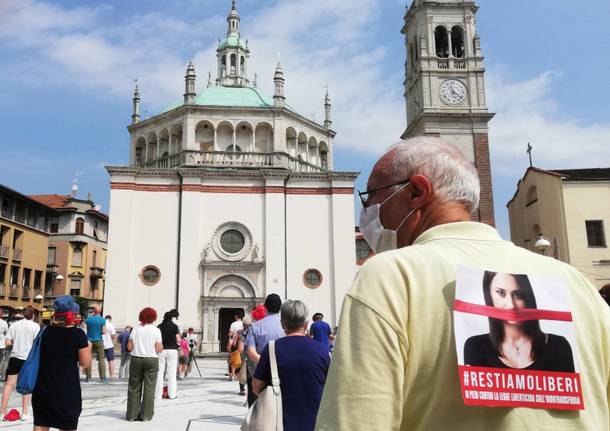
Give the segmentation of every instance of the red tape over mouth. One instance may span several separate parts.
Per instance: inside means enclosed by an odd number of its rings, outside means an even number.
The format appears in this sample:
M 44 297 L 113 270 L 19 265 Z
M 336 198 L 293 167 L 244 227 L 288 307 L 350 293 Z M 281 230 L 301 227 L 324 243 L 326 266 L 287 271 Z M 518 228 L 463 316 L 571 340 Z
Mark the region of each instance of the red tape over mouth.
M 573 321 L 571 312 L 558 311 L 538 309 L 530 309 L 510 310 L 466 302 L 456 299 L 454 302 L 454 310 L 470 314 L 474 314 L 507 321 L 549 320 L 564 321 Z

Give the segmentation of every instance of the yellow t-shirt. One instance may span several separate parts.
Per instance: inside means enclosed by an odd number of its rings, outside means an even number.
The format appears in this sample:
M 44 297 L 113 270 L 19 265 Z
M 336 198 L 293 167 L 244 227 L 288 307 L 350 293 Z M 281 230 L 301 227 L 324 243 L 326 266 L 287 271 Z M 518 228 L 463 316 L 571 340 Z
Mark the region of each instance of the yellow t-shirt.
M 316 431 L 454 430 L 609 430 L 610 368 L 610 310 L 592 284 L 574 268 L 557 260 L 527 251 L 501 239 L 495 229 L 481 223 L 461 222 L 437 226 L 424 232 L 412 246 L 380 254 L 370 259 L 362 268 L 343 305 L 336 345 L 319 412 Z M 575 329 L 585 410 L 567 411 L 524 408 L 465 406 L 462 400 L 453 327 L 453 304 L 455 297 L 456 270 L 458 266 L 467 266 L 508 273 L 533 274 L 563 279 L 567 286 Z

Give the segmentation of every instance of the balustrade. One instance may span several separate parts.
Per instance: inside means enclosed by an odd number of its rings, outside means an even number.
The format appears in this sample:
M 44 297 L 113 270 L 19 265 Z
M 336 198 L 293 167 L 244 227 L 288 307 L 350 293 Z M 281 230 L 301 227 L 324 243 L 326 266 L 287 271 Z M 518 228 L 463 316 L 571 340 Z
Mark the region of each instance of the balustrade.
M 326 169 L 308 162 L 299 157 L 295 158 L 286 153 L 280 152 L 267 153 L 249 152 L 213 152 L 191 151 L 186 150 L 180 153 L 168 156 L 144 163 L 143 166 L 147 168 L 172 169 L 182 166 L 199 166 L 222 167 L 249 168 L 284 168 L 302 172 L 324 172 Z

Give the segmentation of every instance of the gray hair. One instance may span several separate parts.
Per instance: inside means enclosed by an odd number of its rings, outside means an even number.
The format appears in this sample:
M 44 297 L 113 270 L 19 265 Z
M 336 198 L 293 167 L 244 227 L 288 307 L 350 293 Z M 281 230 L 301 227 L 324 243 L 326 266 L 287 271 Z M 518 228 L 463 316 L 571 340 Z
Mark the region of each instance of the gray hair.
M 303 328 L 308 320 L 309 311 L 307 306 L 302 301 L 296 300 L 287 300 L 281 307 L 280 314 L 281 312 L 281 322 L 287 334 Z
M 391 175 L 395 181 L 401 181 L 418 174 L 424 175 L 431 183 L 437 195 L 446 202 L 458 202 L 464 204 L 470 212 L 476 211 L 479 205 L 480 185 L 476 168 L 464 156 L 458 148 L 439 138 L 427 136 L 421 136 L 398 142 L 392 146 L 385 152 L 395 151 L 392 163 L 393 171 Z
M 253 324 L 252 323 L 252 319 L 253 320 L 250 314 L 246 314 L 242 320 L 242 322 L 244 326 Z

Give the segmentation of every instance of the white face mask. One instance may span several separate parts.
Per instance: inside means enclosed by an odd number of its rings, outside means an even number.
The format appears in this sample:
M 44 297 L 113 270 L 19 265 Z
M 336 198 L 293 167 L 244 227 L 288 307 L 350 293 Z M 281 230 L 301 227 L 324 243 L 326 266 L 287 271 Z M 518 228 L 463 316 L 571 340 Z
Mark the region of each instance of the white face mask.
M 380 218 L 380 207 L 384 204 L 402 189 L 408 185 L 407 183 L 392 194 L 380 204 L 375 204 L 361 209 L 360 220 L 360 231 L 364 238 L 375 253 L 396 249 L 397 247 L 397 232 L 416 209 L 412 209 L 400 223 L 396 230 L 385 229 L 382 224 Z

